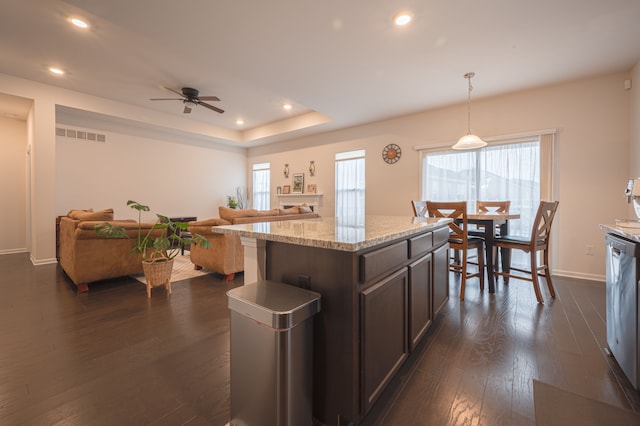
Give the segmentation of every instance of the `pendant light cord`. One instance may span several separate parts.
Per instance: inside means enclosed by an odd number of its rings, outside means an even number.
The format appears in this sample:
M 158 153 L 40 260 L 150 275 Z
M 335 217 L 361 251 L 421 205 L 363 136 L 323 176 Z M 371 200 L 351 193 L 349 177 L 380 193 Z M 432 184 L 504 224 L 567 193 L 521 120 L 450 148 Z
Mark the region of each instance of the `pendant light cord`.
M 474 72 L 470 72 L 464 75 L 464 77 L 468 79 L 468 130 L 467 134 L 469 135 L 471 134 L 470 129 L 470 119 L 471 115 L 470 111 L 471 105 L 471 92 L 473 89 L 471 82 L 471 78 L 476 74 Z

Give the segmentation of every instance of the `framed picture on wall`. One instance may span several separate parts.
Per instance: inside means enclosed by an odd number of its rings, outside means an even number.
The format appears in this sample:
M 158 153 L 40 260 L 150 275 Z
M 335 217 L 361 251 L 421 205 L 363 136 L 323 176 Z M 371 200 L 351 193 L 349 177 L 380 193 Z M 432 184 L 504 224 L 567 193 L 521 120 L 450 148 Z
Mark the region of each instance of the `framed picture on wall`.
M 291 190 L 291 189 L 290 185 L 284 185 L 283 188 L 282 193 L 285 194 L 290 194 Z
M 281 186 L 277 186 L 277 193 L 278 195 L 282 193 L 282 188 Z
M 293 174 L 293 186 L 292 193 L 303 193 L 304 183 L 304 176 L 303 172 L 298 174 Z
M 317 192 L 317 188 L 316 184 L 309 184 L 308 183 L 306 192 L 308 193 L 315 194 Z

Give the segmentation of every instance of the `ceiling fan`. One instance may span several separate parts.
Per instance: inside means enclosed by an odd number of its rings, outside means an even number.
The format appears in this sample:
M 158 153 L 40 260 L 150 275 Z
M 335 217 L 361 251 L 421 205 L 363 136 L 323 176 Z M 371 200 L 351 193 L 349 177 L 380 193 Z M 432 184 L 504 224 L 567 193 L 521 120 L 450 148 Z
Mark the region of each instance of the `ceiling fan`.
M 180 98 L 154 98 L 149 100 L 179 100 L 183 102 L 185 107 L 183 113 L 190 113 L 196 106 L 200 105 L 219 113 L 224 113 L 224 110 L 202 101 L 221 101 L 217 96 L 199 96 L 199 91 L 193 88 L 183 87 L 181 93 L 171 88 L 165 88 L 168 90 L 182 97 Z

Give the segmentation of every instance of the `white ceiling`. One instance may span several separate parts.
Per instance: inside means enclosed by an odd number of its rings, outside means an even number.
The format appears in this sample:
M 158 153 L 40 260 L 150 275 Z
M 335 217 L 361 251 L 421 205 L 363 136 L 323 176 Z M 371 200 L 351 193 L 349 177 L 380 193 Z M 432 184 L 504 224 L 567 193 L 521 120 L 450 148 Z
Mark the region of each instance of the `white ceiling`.
M 373 0 L 243 0 L 107 0 L 0 0 L 0 73 L 7 74 L 171 114 L 182 116 L 183 105 L 177 101 L 152 101 L 148 99 L 174 96 L 162 87 L 178 89 L 187 85 L 200 90 L 201 95 L 217 95 L 222 101 L 212 103 L 226 111 L 223 115 L 200 107 L 182 118 L 236 131 L 248 146 L 292 138 L 291 126 L 278 126 L 284 133 L 265 138 L 259 131 L 292 117 L 328 117 L 329 122 L 307 128 L 304 132 L 323 132 L 465 101 L 467 96 L 466 72 L 475 71 L 473 99 L 599 74 L 627 70 L 640 61 L 640 0 L 397 0 L 393 1 Z M 392 26 L 392 15 L 403 8 L 413 11 L 415 21 L 405 29 Z M 66 21 L 69 16 L 80 16 L 90 23 L 89 31 L 77 30 Z M 0 113 L 25 114 L 23 104 L 14 111 L 0 98 Z M 64 68 L 68 74 L 59 78 L 46 71 L 51 64 Z M 289 113 L 281 108 L 286 101 L 294 106 Z M 245 125 L 235 124 L 238 118 L 244 119 Z

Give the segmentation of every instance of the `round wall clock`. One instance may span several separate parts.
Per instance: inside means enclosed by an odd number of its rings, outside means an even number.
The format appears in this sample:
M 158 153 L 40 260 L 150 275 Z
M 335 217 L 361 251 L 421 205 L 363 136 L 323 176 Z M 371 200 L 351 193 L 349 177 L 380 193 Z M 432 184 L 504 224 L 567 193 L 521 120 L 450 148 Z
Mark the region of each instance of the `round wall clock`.
M 382 152 L 382 156 L 385 162 L 392 164 L 396 163 L 400 159 L 401 155 L 401 149 L 398 145 L 394 144 L 389 144 L 385 146 Z

